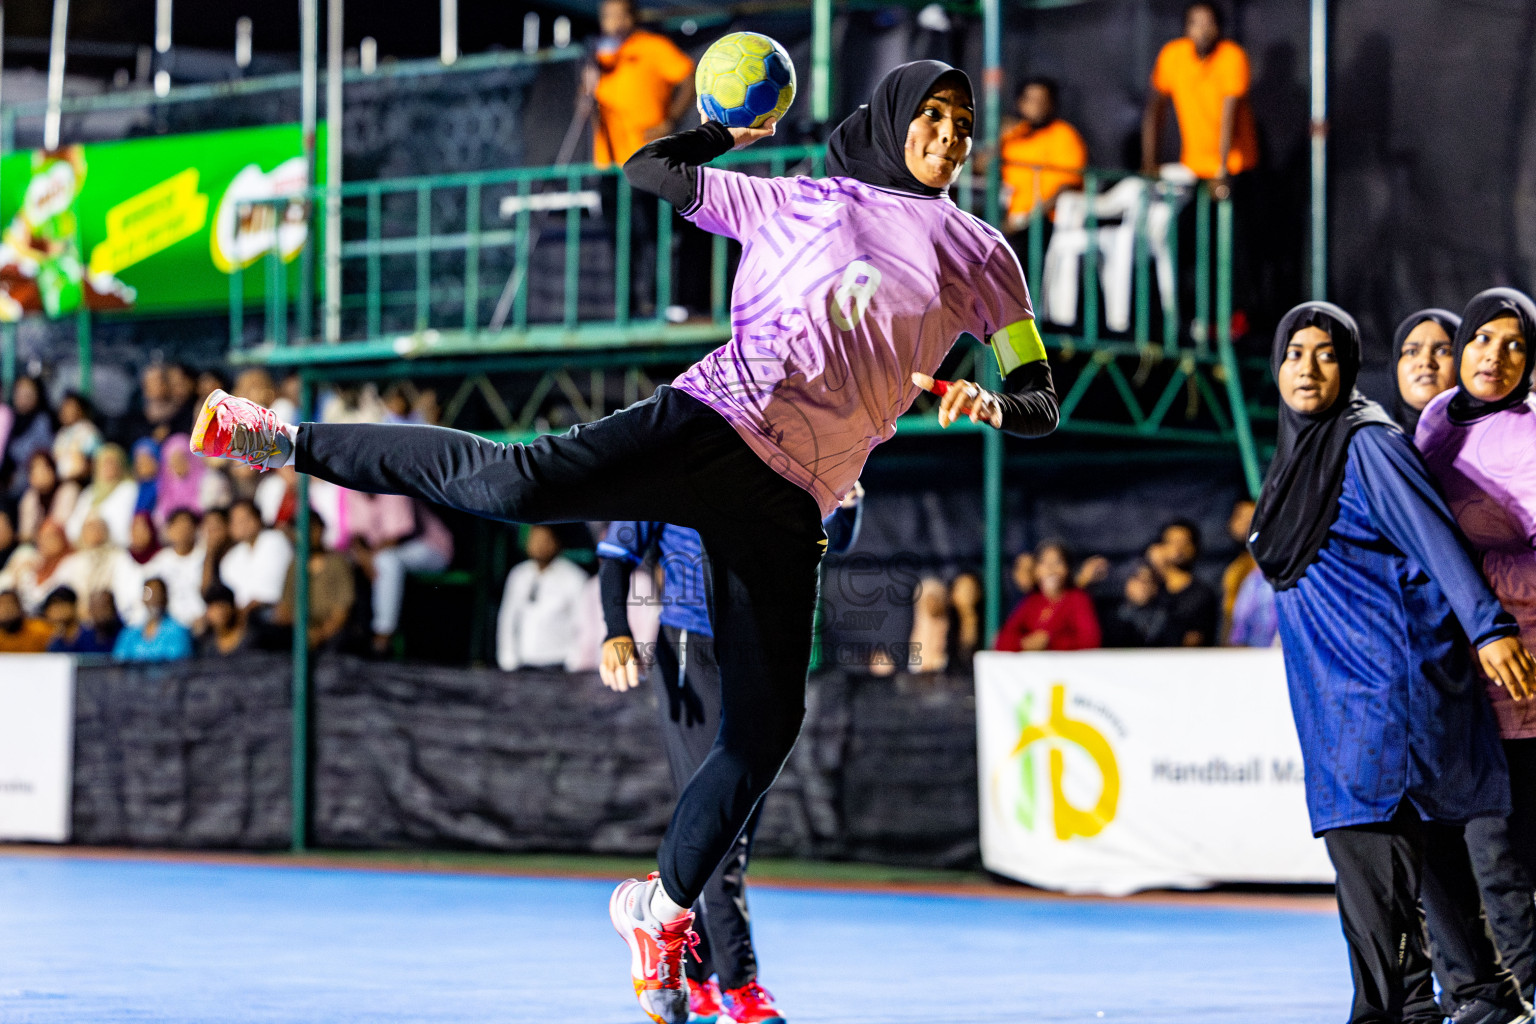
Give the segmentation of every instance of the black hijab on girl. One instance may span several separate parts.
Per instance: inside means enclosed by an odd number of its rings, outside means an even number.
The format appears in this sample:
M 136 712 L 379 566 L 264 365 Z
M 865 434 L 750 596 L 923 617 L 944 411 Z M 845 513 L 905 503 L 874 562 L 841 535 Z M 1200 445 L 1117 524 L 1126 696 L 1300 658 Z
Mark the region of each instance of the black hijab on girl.
M 1468 303 L 1456 334 L 1454 357 L 1456 388 L 1446 413 L 1453 424 L 1465 425 L 1492 414 L 1524 403 L 1530 391 L 1533 367 L 1531 346 L 1536 343 L 1536 305 L 1525 293 L 1509 288 L 1494 288 L 1479 293 Z M 1527 348 L 1523 376 L 1508 396 L 1493 402 L 1481 401 L 1467 392 L 1461 383 L 1461 364 L 1465 348 L 1483 325 L 1507 315 L 1518 319 Z
M 1362 358 L 1359 329 L 1351 315 L 1332 303 L 1308 302 L 1291 309 L 1277 327 L 1271 361 L 1277 380 L 1291 338 L 1306 327 L 1317 327 L 1330 335 L 1341 377 L 1339 396 L 1328 408 L 1309 414 L 1298 413 L 1282 401 L 1279 411 L 1279 437 L 1276 455 L 1267 472 L 1254 515 L 1249 548 L 1270 583 L 1279 591 L 1296 585 L 1314 561 L 1338 515 L 1350 438 L 1361 427 L 1380 426 L 1396 431 L 1400 429 L 1380 405 L 1367 399 L 1355 388 Z
M 900 65 L 884 76 L 876 86 L 869 103 L 861 106 L 834 129 L 828 143 L 827 170 L 828 176 L 853 178 L 875 186 L 925 196 L 938 196 L 946 190 L 922 184 L 909 170 L 905 161 L 905 148 L 909 127 L 924 100 L 931 94 L 940 79 L 948 77 L 963 86 L 968 95 L 974 96 L 969 79 L 963 72 L 939 61 L 922 60 Z
M 1433 322 L 1440 326 L 1449 338 L 1454 339 L 1462 321 L 1460 316 L 1448 310 L 1437 308 L 1428 308 L 1411 314 L 1398 325 L 1394 334 L 1392 364 L 1394 382 L 1396 381 L 1396 367 L 1402 356 L 1403 347 L 1410 333 L 1422 323 Z M 1396 421 L 1406 434 L 1413 437 L 1421 412 L 1404 401 L 1400 391 L 1394 383 L 1393 414 Z

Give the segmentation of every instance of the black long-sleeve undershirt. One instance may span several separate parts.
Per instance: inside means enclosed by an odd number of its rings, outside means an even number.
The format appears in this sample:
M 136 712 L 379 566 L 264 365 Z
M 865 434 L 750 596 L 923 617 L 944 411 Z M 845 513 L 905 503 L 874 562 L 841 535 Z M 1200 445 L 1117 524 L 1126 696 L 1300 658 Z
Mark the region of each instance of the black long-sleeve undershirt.
M 641 148 L 624 165 L 623 170 L 631 186 L 639 190 L 665 199 L 685 215 L 690 212 L 696 200 L 699 167 L 730 151 L 734 146 L 734 138 L 725 126 L 716 121 L 707 121 L 699 127 L 660 138 Z
M 624 164 L 624 172 L 631 185 L 638 190 L 662 197 L 685 214 L 691 213 L 698 199 L 699 167 L 730 151 L 734 145 L 734 138 L 726 127 L 718 122 L 708 121 L 699 127 L 670 135 L 652 142 L 641 149 Z M 1037 437 L 1051 433 L 1059 423 L 1059 410 L 1048 364 L 1041 360 L 1020 365 L 1008 374 L 998 395 L 1004 411 L 1001 429 L 1016 436 Z

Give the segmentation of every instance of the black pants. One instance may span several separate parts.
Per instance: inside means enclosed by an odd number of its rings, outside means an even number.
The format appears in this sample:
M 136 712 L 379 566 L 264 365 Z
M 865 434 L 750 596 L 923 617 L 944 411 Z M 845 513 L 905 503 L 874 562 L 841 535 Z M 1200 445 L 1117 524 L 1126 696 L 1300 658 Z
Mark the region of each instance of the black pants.
M 1424 845 L 1422 824 L 1413 810 L 1405 805 L 1390 823 L 1337 828 L 1324 833 L 1327 850 L 1337 872 L 1336 892 L 1343 931 L 1348 944 L 1354 988 L 1351 1024 L 1439 1024 L 1444 1017 L 1434 998 L 1429 961 L 1425 951 L 1423 916 L 1418 901 Z
M 1513 1007 L 1519 1004 L 1519 988 L 1506 960 L 1503 964 L 1489 928 L 1492 919 L 1484 917 L 1485 885 L 1474 870 L 1473 847 L 1485 856 L 1495 852 L 1489 847 L 1490 825 L 1503 825 L 1502 819 L 1479 819 L 1465 828 L 1430 824 L 1423 825 L 1424 863 L 1421 898 L 1427 921 L 1433 967 L 1442 984 L 1441 1004 L 1447 1015 L 1464 1003 L 1479 1000 L 1497 1006 Z M 1525 890 L 1525 921 L 1532 919 L 1531 891 Z M 1527 931 L 1522 943 L 1527 955 L 1531 937 Z
M 721 680 L 711 637 L 663 624 L 656 648 L 655 668 L 650 673 L 659 701 L 664 742 L 673 779 L 680 793 L 709 754 L 717 736 L 721 715 Z M 685 960 L 690 979 L 702 982 L 717 973 L 723 989 L 738 989 L 757 977 L 757 963 L 752 942 L 744 879 L 759 818 L 760 807 L 754 811 L 694 905 L 700 942 L 696 949 L 697 957 Z
M 546 523 L 625 519 L 671 522 L 698 530 L 712 567 L 710 598 L 722 684 L 720 730 L 710 750 L 682 793 L 658 855 L 661 880 L 669 896 L 682 906 L 693 905 L 787 759 L 801 726 L 824 536 L 817 501 L 768 467 L 718 414 L 684 393 L 663 385 L 653 397 L 595 422 L 525 444 L 501 444 L 446 428 L 400 425 L 304 424 L 297 434 L 296 469 L 354 490 L 408 495 L 505 522 Z

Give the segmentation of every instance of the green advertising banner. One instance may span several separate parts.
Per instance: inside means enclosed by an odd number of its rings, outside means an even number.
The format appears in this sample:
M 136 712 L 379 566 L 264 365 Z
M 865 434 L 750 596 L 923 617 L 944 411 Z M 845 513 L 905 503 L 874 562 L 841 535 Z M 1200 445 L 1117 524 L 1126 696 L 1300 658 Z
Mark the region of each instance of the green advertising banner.
M 22 151 L 0 159 L 0 222 L 5 224 L 0 252 L 0 321 L 13 321 L 33 312 L 61 318 L 83 307 L 95 311 L 129 310 L 156 313 L 204 310 L 228 305 L 231 273 L 264 259 L 274 247 L 291 263 L 304 247 L 307 229 L 304 203 L 239 207 L 241 203 L 299 193 L 307 184 L 299 125 L 282 125 L 69 146 L 55 151 Z M 244 284 L 246 300 L 258 302 L 264 293 L 266 275 L 252 273 Z M 316 159 L 324 169 L 323 147 Z

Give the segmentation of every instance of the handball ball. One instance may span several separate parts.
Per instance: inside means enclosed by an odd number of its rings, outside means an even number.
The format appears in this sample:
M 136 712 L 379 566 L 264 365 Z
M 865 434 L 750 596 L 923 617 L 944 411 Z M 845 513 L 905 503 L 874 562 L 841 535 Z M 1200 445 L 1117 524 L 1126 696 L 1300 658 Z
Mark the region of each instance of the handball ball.
M 736 32 L 724 36 L 711 45 L 700 60 L 696 74 L 696 88 L 705 117 L 731 127 L 759 127 L 770 118 L 782 117 L 795 96 L 795 71 L 787 52 L 778 42 L 762 34 L 750 32 Z

